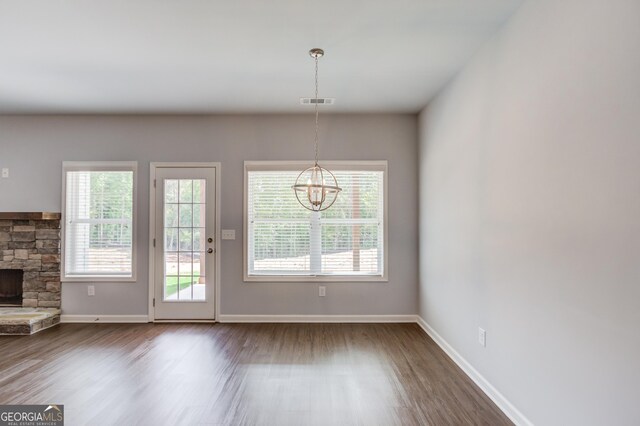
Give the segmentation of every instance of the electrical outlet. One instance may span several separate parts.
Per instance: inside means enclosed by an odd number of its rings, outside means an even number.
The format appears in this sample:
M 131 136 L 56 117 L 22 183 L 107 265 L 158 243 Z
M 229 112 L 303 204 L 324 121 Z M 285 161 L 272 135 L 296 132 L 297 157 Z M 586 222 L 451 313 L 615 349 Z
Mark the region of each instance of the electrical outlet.
M 87 288 L 88 296 L 95 296 L 95 286 L 93 285 L 89 285 Z
M 9 169 L 7 168 L 2 168 L 2 178 L 9 178 Z
M 486 347 L 486 331 L 482 328 L 479 327 L 478 330 L 478 340 L 480 345 L 484 347 Z
M 325 297 L 326 295 L 326 286 L 319 286 L 319 297 Z

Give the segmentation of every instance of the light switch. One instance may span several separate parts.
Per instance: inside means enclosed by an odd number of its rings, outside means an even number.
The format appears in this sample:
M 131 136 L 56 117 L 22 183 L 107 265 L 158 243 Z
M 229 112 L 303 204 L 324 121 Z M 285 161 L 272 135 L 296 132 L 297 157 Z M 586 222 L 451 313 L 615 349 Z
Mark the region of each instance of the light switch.
M 235 240 L 235 230 L 222 230 L 222 240 Z
M 9 169 L 7 168 L 2 168 L 2 178 L 9 178 Z
M 484 347 L 486 347 L 486 332 L 483 328 L 479 328 L 478 331 L 478 340 L 480 345 Z

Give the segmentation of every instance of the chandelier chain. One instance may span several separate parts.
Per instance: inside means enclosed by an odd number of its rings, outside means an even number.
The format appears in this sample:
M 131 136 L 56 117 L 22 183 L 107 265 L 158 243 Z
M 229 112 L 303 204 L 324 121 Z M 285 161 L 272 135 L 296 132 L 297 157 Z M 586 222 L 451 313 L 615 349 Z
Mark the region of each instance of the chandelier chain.
M 318 163 L 318 134 L 319 130 L 318 125 L 318 117 L 319 113 L 318 108 L 318 55 L 315 58 L 315 165 L 319 164 Z
M 302 171 L 298 176 L 292 188 L 296 198 L 300 205 L 309 210 L 316 212 L 324 211 L 331 207 L 337 199 L 338 195 L 342 190 L 338 185 L 335 175 L 330 171 L 319 166 L 318 162 L 319 154 L 319 97 L 318 60 L 324 53 L 323 49 L 315 48 L 309 51 L 310 56 L 315 60 L 315 95 L 314 99 L 315 115 L 315 137 L 314 141 L 315 157 L 315 161 L 314 166 Z

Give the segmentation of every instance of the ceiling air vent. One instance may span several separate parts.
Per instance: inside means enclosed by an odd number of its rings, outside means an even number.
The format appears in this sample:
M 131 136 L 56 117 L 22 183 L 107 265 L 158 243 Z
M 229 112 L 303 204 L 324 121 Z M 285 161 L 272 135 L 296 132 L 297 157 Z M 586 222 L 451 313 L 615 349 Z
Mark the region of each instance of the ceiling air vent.
M 313 105 L 317 103 L 319 105 L 333 105 L 335 102 L 335 98 L 300 98 L 300 103 L 303 105 Z

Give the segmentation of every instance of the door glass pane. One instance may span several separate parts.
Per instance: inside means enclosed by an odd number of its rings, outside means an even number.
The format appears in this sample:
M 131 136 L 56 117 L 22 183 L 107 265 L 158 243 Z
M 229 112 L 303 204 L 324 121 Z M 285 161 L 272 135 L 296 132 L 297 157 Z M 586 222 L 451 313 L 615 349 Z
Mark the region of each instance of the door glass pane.
M 205 208 L 204 204 L 196 204 L 194 203 L 192 207 L 193 217 L 193 227 L 204 227 L 205 225 L 205 219 L 204 214 Z
M 178 276 L 178 252 L 165 252 L 165 276 Z
M 164 179 L 164 246 L 165 252 L 163 301 L 206 301 L 205 292 L 205 232 L 206 204 L 205 179 Z
M 193 231 L 193 243 L 192 250 L 195 251 L 205 251 L 205 237 L 204 228 L 194 228 Z
M 189 202 L 189 204 L 180 203 L 179 208 L 180 213 L 179 226 L 182 227 L 187 228 L 192 226 L 192 206 Z
M 179 182 L 179 199 L 180 203 L 192 203 L 193 190 L 192 188 L 193 180 L 189 180 L 181 179 Z
M 169 228 L 165 227 L 165 246 L 164 248 L 166 252 L 178 251 L 178 228 Z
M 178 180 L 165 180 L 165 202 L 170 203 L 178 203 Z
M 165 227 L 178 227 L 178 204 L 173 204 L 165 203 L 164 210 Z
M 205 181 L 203 180 L 194 180 L 192 186 L 193 202 L 196 203 L 204 203 L 205 197 L 204 191 L 205 189 Z
M 192 232 L 193 234 L 192 228 L 180 228 L 179 231 L 179 250 L 182 252 L 190 252 L 192 249 Z

